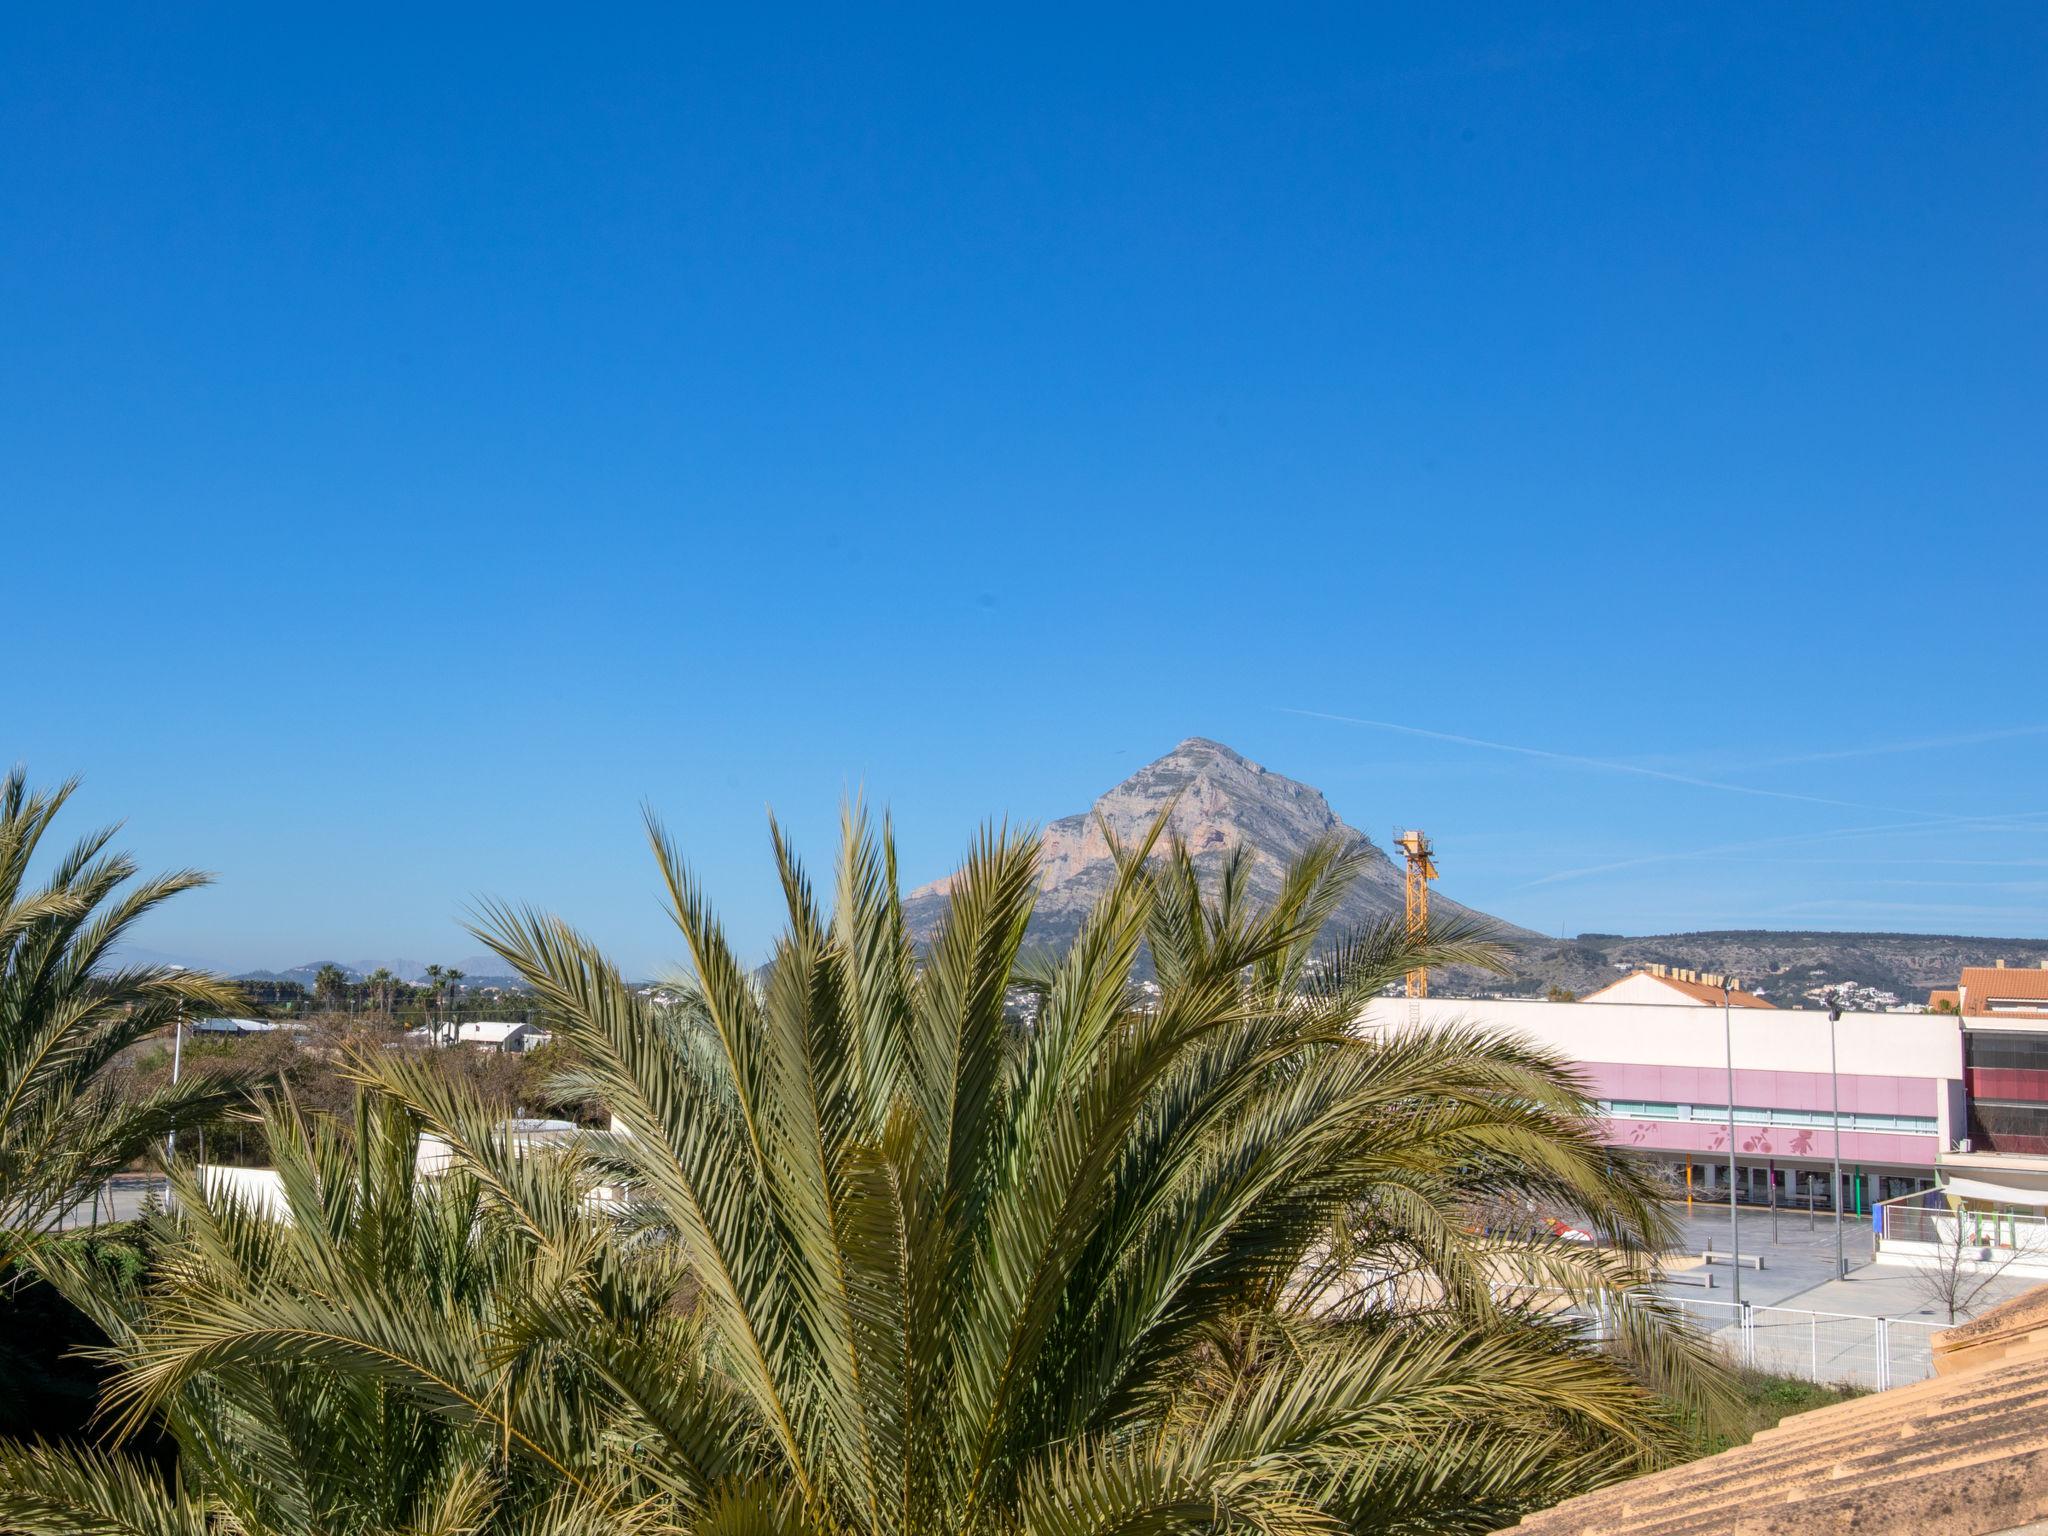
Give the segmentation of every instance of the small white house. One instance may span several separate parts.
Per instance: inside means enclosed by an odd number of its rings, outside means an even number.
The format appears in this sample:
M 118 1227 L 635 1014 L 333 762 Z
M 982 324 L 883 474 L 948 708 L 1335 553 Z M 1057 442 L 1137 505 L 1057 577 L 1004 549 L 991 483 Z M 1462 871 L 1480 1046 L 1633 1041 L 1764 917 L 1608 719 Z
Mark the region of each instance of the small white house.
M 461 1023 L 457 1028 L 455 1040 L 459 1044 L 500 1051 L 523 1052 L 545 1042 L 547 1033 L 528 1023 L 512 1021 L 473 1021 Z
M 278 1031 L 281 1027 L 277 1022 L 246 1018 L 206 1018 L 190 1021 L 186 1027 L 191 1034 L 221 1037 L 234 1037 L 260 1035 Z

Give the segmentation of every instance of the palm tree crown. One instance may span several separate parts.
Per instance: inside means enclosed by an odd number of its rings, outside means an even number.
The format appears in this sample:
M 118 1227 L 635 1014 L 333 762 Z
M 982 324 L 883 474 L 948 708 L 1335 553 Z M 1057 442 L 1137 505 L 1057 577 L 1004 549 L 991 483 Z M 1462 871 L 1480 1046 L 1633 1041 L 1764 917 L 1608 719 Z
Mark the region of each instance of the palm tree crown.
M 139 881 L 133 859 L 107 850 L 116 828 L 96 830 L 57 856 L 42 884 L 31 884 L 31 872 L 44 837 L 76 786 L 75 780 L 49 792 L 32 792 L 20 767 L 0 782 L 0 1274 L 45 1240 L 66 1209 L 172 1129 L 213 1112 L 232 1097 L 236 1085 L 224 1077 L 197 1077 L 130 1097 L 119 1094 L 103 1074 L 134 1043 L 174 1026 L 181 1012 L 233 1012 L 241 994 L 217 977 L 169 966 L 116 964 L 118 943 L 138 919 L 173 896 L 207 883 L 209 877 L 189 869 Z
M 226 1362 L 301 1362 L 399 1384 L 465 1425 L 488 1424 L 504 1460 L 560 1477 L 585 1511 L 701 1532 L 1086 1536 L 1238 1528 L 1285 1536 L 1336 1531 L 1490 1530 L 1526 1508 L 1653 1464 L 1677 1447 L 1681 1410 L 1712 1409 L 1719 1388 L 1705 1347 L 1648 1290 L 1665 1224 L 1653 1188 L 1603 1150 L 1564 1063 L 1485 1028 L 1358 1034 L 1361 1003 L 1416 965 L 1491 961 L 1478 933 L 1440 928 L 1414 940 L 1392 923 L 1319 949 L 1320 931 L 1360 860 L 1332 843 L 1295 862 L 1271 908 L 1252 908 L 1244 854 L 1206 892 L 1184 847 L 1116 847 L 1116 877 L 1065 956 L 1038 960 L 1024 951 L 1039 875 L 1034 837 L 988 830 L 953 879 L 950 915 L 920 960 L 904 931 L 891 840 L 849 815 L 829 913 L 776 831 L 789 924 L 759 976 L 742 967 L 669 839 L 649 830 L 692 970 L 681 1007 L 653 1010 L 585 937 L 531 910 L 491 908 L 477 933 L 536 990 L 576 1066 L 563 1089 L 602 1100 L 614 1120 L 569 1157 L 524 1156 L 460 1086 L 393 1052 L 357 1057 L 357 1078 L 433 1132 L 530 1250 L 507 1303 L 455 1330 L 430 1309 L 394 1305 L 360 1281 L 170 1306 L 136 1335 L 123 1398 L 131 1412 L 167 1406 Z M 1589 1249 L 1521 1229 L 1486 1231 L 1474 1212 L 1537 1205 L 1595 1221 L 1609 1242 Z M 1604 1347 L 1559 1311 L 1575 1298 L 1613 1320 Z M 598 1185 L 631 1189 L 626 1216 L 604 1215 Z M 1133 978 L 1149 955 L 1157 998 L 1139 1007 Z M 675 1301 L 651 1319 L 649 1286 Z

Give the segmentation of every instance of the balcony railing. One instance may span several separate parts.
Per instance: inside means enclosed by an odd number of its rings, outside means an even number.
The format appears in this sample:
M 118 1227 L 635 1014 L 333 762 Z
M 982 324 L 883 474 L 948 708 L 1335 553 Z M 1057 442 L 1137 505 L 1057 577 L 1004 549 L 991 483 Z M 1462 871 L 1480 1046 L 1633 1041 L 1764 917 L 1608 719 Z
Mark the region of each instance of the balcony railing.
M 2048 1263 L 2048 1217 L 1999 1209 L 1974 1209 L 1942 1203 L 1930 1207 L 1925 1201 L 1940 1197 L 1923 1194 L 1903 1197 L 1876 1205 L 1874 1226 L 1878 1255 L 1951 1257 L 1966 1266 L 2003 1265 L 2017 1260 L 2031 1264 Z

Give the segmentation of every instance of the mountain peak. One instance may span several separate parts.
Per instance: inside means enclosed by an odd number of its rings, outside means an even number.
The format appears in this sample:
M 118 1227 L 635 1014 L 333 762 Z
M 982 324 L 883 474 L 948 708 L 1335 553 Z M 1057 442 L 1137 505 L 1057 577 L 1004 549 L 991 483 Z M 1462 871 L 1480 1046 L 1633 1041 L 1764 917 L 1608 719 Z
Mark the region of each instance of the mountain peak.
M 1260 766 L 1251 762 L 1226 744 L 1202 736 L 1191 736 L 1180 741 L 1168 757 L 1200 757 L 1221 759 L 1230 763 L 1261 771 Z
M 1053 939 L 1075 926 L 1109 884 L 1114 864 L 1104 826 L 1120 843 L 1134 843 L 1170 805 L 1167 833 L 1184 841 L 1204 875 L 1214 875 L 1233 849 L 1243 845 L 1251 851 L 1250 892 L 1264 902 L 1277 896 L 1285 867 L 1314 844 L 1332 837 L 1366 852 L 1364 867 L 1335 920 L 1342 928 L 1401 910 L 1401 873 L 1370 838 L 1339 820 L 1320 790 L 1251 761 L 1224 743 L 1194 735 L 1099 796 L 1090 811 L 1055 820 L 1045 829 L 1040 868 L 1040 893 L 1034 925 Z M 945 907 L 949 882 L 940 880 L 911 893 L 905 911 L 914 933 L 926 938 Z M 1445 912 L 1465 912 L 1455 903 L 1438 897 Z

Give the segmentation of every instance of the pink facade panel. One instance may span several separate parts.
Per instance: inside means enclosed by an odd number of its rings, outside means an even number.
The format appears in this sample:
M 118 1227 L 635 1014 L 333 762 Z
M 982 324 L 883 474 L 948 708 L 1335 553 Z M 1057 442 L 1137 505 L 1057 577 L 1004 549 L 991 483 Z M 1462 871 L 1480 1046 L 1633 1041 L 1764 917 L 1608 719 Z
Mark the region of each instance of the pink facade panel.
M 1727 1104 L 1726 1073 L 1712 1069 L 1613 1063 L 1579 1063 L 1577 1068 L 1595 1097 L 1613 1100 L 1705 1104 Z M 1927 1078 L 1844 1074 L 1839 1080 L 1843 1113 L 1903 1114 L 1933 1117 L 1938 1113 L 1939 1085 Z M 1735 1101 L 1739 1106 L 1826 1111 L 1832 1106 L 1828 1073 L 1738 1070 L 1735 1074 Z
M 1726 1070 L 1593 1061 L 1577 1066 L 1593 1097 L 1612 1101 L 1723 1106 L 1728 1102 Z M 1841 1112 L 1937 1117 L 1941 1086 L 1927 1078 L 1866 1075 L 1840 1077 Z M 1606 1139 L 1617 1145 L 1725 1157 L 1729 1148 L 1726 1120 L 1703 1119 L 1687 1121 L 1618 1118 L 1609 1122 Z M 1830 1075 L 1818 1072 L 1738 1070 L 1735 1075 L 1736 1106 L 1826 1113 L 1831 1107 Z M 1749 1124 L 1738 1120 L 1735 1128 L 1736 1154 L 1749 1158 L 1825 1159 L 1833 1154 L 1832 1129 Z M 1844 1131 L 1839 1152 L 1843 1162 L 1932 1168 L 1937 1147 L 1937 1136 L 1865 1131 Z
M 1618 1146 L 1725 1156 L 1728 1149 L 1727 1126 L 1706 1121 L 1679 1122 L 1620 1119 L 1609 1121 L 1606 1140 Z M 1874 1132 L 1843 1132 L 1840 1156 L 1845 1163 L 1932 1168 L 1937 1144 L 1936 1137 Z M 1832 1154 L 1831 1131 L 1820 1129 L 1748 1125 L 1736 1122 L 1736 1149 L 1739 1156 L 1751 1159 L 1777 1157 L 1824 1160 Z

